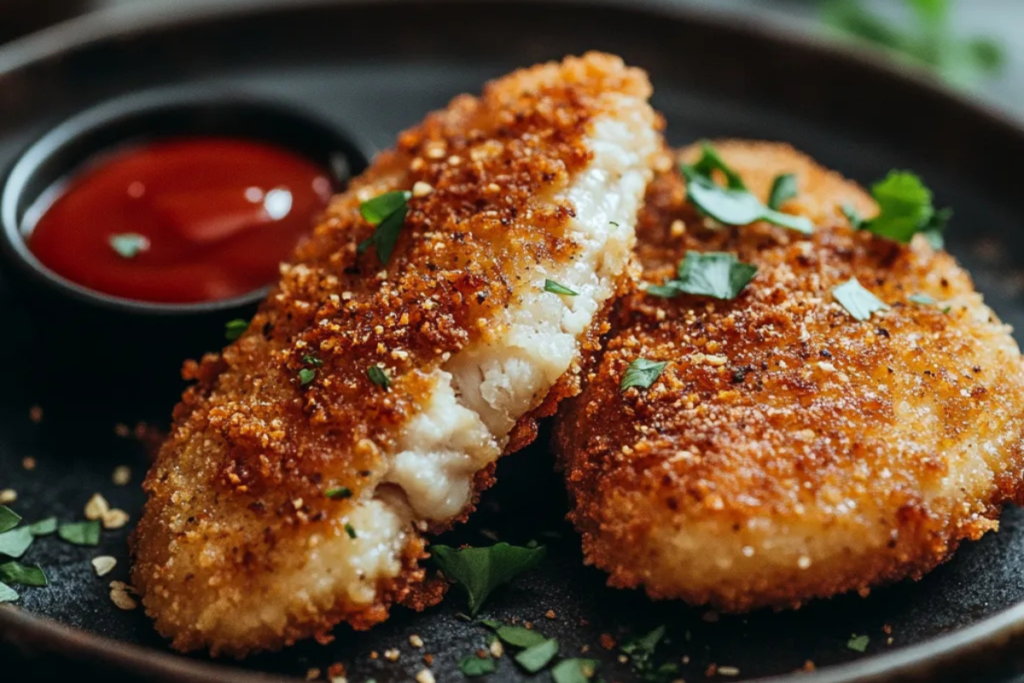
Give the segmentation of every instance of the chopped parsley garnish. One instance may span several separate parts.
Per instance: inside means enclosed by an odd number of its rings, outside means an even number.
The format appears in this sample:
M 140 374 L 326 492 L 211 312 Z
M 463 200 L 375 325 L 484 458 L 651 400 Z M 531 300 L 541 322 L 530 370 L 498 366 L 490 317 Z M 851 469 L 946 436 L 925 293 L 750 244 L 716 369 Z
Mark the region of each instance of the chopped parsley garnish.
M 52 534 L 57 531 L 58 523 L 56 517 L 50 517 L 36 522 L 27 527 L 33 536 L 44 536 Z
M 863 220 L 849 207 L 843 208 L 854 227 L 867 230 L 877 235 L 905 244 L 910 242 L 915 234 L 922 233 L 931 245 L 937 249 L 943 246 L 942 234 L 952 215 L 952 209 L 935 210 L 932 201 L 932 193 L 914 173 L 893 170 L 885 179 L 873 185 L 871 192 L 880 210 L 875 219 Z
M 870 641 L 870 637 L 867 635 L 854 635 L 848 640 L 847 647 L 850 649 L 861 653 L 865 652 Z
M 742 226 L 762 220 L 806 234 L 813 232 L 813 224 L 805 217 L 782 213 L 768 207 L 749 192 L 739 175 L 725 163 L 711 145 L 704 143 L 701 159 L 694 165 L 681 164 L 680 168 L 685 178 L 688 200 L 705 214 L 725 225 Z M 719 186 L 713 179 L 714 171 L 721 172 L 727 179 L 727 187 Z
M 554 683 L 587 683 L 595 674 L 598 664 L 597 660 L 572 658 L 563 660 L 553 667 L 551 672 Z
M 380 195 L 361 204 L 359 210 L 364 219 L 376 228 L 372 236 L 360 244 L 358 251 L 361 253 L 367 250 L 371 245 L 375 247 L 378 258 L 385 265 L 389 261 L 408 211 L 408 199 L 412 196 L 410 191 L 392 191 Z
M 456 549 L 448 546 L 438 545 L 431 546 L 430 550 L 434 561 L 444 573 L 446 577 L 462 586 L 467 594 L 470 613 L 474 617 L 491 592 L 499 586 L 512 580 L 515 576 L 536 566 L 543 560 L 546 554 L 546 547 L 530 548 L 512 546 L 503 542 L 489 547 Z
M 545 279 L 544 289 L 545 291 L 561 295 L 573 296 L 577 296 L 579 293 L 555 281 L 549 279 Z
M 559 645 L 557 639 L 545 639 L 545 640 L 522 651 L 515 655 L 514 659 L 523 669 L 530 673 L 537 673 L 546 667 L 557 654 L 559 649 Z
M 774 179 L 767 204 L 770 209 L 777 210 L 787 201 L 798 195 L 798 186 L 795 174 L 780 174 Z
M 863 228 L 864 220 L 860 215 L 852 204 L 847 203 L 842 206 L 841 209 L 844 215 L 855 230 L 859 230 Z
M 13 602 L 18 600 L 20 596 L 16 591 L 0 581 L 0 604 L 8 602 Z
M 0 555 L 7 556 L 13 558 L 20 558 L 31 545 L 34 539 L 29 527 L 20 527 L 0 534 Z
M 237 319 L 229 321 L 225 325 L 225 338 L 229 341 L 233 341 L 237 339 L 248 329 L 249 323 L 248 321 L 241 319 Z
M 84 546 L 96 546 L 99 544 L 101 527 L 99 519 L 89 521 L 59 524 L 57 531 L 60 538 L 72 544 Z
M 516 626 L 502 625 L 492 622 L 485 622 L 494 629 L 498 638 L 509 645 L 522 648 L 529 648 L 537 645 L 547 640 L 545 636 L 537 631 Z
M 735 299 L 753 278 L 757 271 L 757 266 L 741 262 L 732 254 L 721 252 L 710 252 L 706 253 L 688 252 L 678 268 L 678 277 L 659 285 L 648 286 L 647 293 L 657 297 L 671 298 L 682 293 L 707 296 L 723 300 Z
M 375 364 L 368 367 L 367 373 L 371 381 L 378 386 L 387 389 L 390 387 L 391 381 L 386 371 L 386 370 Z
M 659 626 L 650 632 L 634 639 L 624 644 L 620 648 L 622 652 L 630 657 L 632 667 L 640 676 L 642 680 L 654 683 L 659 683 L 672 680 L 677 677 L 679 668 L 676 664 L 668 662 L 656 667 L 653 660 L 655 650 L 664 637 L 666 630 L 664 626 Z
M 345 523 L 344 527 L 346 532 L 350 539 L 356 539 L 358 535 L 354 527 L 349 523 Z
M 855 277 L 831 290 L 836 300 L 858 321 L 866 321 L 875 313 L 890 308 L 868 290 L 863 287 Z
M 492 673 L 497 670 L 496 662 L 489 657 L 485 658 L 481 658 L 475 655 L 471 655 L 460 660 L 459 665 L 459 669 L 462 674 L 468 677 L 477 677 Z
M 324 363 L 321 359 L 311 354 L 303 355 L 302 360 L 304 364 L 315 367 L 322 367 Z
M 300 381 L 300 385 L 303 386 L 307 385 L 315 379 L 316 373 L 316 369 L 303 368 L 299 370 L 298 376 Z
M 620 384 L 620 390 L 625 391 L 631 387 L 648 388 L 659 378 L 668 363 L 667 361 L 658 362 L 649 360 L 644 358 L 638 358 L 628 366 Z
M 28 566 L 13 561 L 0 564 L 0 583 L 19 585 L 34 587 L 45 587 L 48 583 L 45 573 L 39 565 Z
M 121 257 L 127 259 L 132 259 L 141 252 L 148 250 L 150 245 L 149 241 L 145 236 L 134 233 L 111 235 L 108 242 L 111 248 Z
M 325 496 L 333 500 L 340 500 L 352 497 L 353 493 L 348 487 L 340 486 L 329 489 L 325 492 Z
M 908 296 L 908 300 L 919 305 L 934 305 L 937 303 L 935 299 L 929 295 L 922 293 L 916 293 Z
M 16 527 L 21 522 L 21 517 L 14 512 L 8 507 L 0 505 L 0 532 L 6 532 Z

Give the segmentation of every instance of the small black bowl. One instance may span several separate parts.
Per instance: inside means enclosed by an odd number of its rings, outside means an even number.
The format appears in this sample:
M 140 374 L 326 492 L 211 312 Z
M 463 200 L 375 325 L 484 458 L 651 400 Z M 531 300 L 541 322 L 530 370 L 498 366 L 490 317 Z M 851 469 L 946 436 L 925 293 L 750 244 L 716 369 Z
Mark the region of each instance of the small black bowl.
M 151 387 L 138 395 L 152 395 L 152 381 L 168 384 L 167 396 L 172 398 L 180 389 L 179 370 L 183 359 L 197 357 L 224 344 L 224 324 L 233 319 L 250 317 L 269 289 L 269 285 L 239 297 L 211 302 L 179 304 L 153 303 L 108 295 L 83 287 L 46 268 L 29 250 L 25 238 L 33 224 L 28 217 L 77 172 L 101 155 L 160 139 L 200 136 L 231 137 L 262 141 L 293 151 L 322 167 L 337 191 L 343 189 L 350 177 L 364 170 L 369 149 L 350 135 L 290 107 L 249 97 L 197 90 L 161 89 L 118 98 L 80 113 L 45 134 L 21 155 L 7 176 L 0 194 L 0 250 L 4 271 L 33 322 L 39 365 L 66 395 L 86 387 L 92 403 L 109 403 L 101 397 L 116 395 L 121 406 L 142 376 Z

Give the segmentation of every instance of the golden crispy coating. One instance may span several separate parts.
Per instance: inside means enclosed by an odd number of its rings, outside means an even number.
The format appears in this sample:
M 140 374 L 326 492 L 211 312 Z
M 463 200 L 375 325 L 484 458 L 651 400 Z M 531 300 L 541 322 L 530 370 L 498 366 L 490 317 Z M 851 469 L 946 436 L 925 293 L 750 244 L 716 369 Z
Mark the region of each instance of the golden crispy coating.
M 655 147 L 654 117 L 645 103 L 651 89 L 644 74 L 607 55 L 592 54 L 525 70 L 489 84 L 481 98 L 462 96 L 399 137 L 397 148 L 382 154 L 347 192 L 337 197 L 312 235 L 303 242 L 244 335 L 220 354 L 186 365 L 186 377 L 198 380 L 175 409 L 173 428 L 144 484 L 149 499 L 135 538 L 133 579 L 158 630 L 182 650 L 203 649 L 239 656 L 261 649 L 274 649 L 312 635 L 322 638 L 341 620 L 363 629 L 386 618 L 390 604 L 403 601 L 420 609 L 440 597 L 435 587 L 422 589 L 424 544 L 416 529 L 441 528 L 469 512 L 468 506 L 422 520 L 415 496 L 394 480 L 395 455 L 415 418 L 428 410 L 447 411 L 438 395 L 449 359 L 500 337 L 508 327 L 503 316 L 523 298 L 523 274 L 582 258 L 582 246 L 568 235 L 577 209 L 566 196 L 574 179 L 594 161 L 588 140 L 599 117 L 614 117 L 627 108 Z M 361 202 L 392 190 L 412 190 L 408 213 L 390 263 L 382 265 L 373 247 L 361 254 L 356 247 L 375 231 L 359 212 Z M 493 457 L 532 441 L 532 418 L 525 417 L 514 438 L 496 432 L 494 453 L 468 466 L 456 447 L 435 478 L 442 483 L 454 467 L 470 468 L 466 486 L 478 490 L 492 483 Z M 378 387 L 367 374 L 371 364 L 386 369 L 391 388 Z M 647 172 L 644 154 L 628 158 L 629 173 Z M 629 225 L 622 249 L 627 256 L 633 233 Z M 415 428 L 436 433 L 422 418 Z M 434 506 L 453 505 L 454 494 Z M 545 391 L 528 408 L 540 408 Z M 613 288 L 622 274 L 609 272 Z
M 811 217 L 817 228 L 811 239 L 767 224 L 710 229 L 685 200 L 685 185 L 678 173 L 664 174 L 651 185 L 638 227 L 639 250 L 648 282 L 664 282 L 687 251 L 727 251 L 760 268 L 753 282 L 733 301 L 716 301 L 689 295 L 666 301 L 637 291 L 619 303 L 605 354 L 582 394 L 562 406 L 555 437 L 575 507 L 570 516 L 581 531 L 587 561 L 610 572 L 612 586 L 643 586 L 653 598 L 678 598 L 728 611 L 785 606 L 922 574 L 948 558 L 960 542 L 996 528 L 1001 504 L 1021 498 L 1024 374 L 1018 347 L 951 257 L 918 240 L 908 247 L 851 229 L 840 209 L 848 202 L 868 216 L 878 210 L 863 190 L 784 145 L 736 141 L 715 145 L 758 196 L 765 198 L 776 174 L 797 173 L 801 192 L 783 210 Z M 831 289 L 853 276 L 892 308 L 862 323 L 855 320 L 832 298 Z M 670 362 L 652 388 L 619 390 L 627 364 L 639 357 Z M 920 292 L 939 303 L 921 306 L 908 298 Z

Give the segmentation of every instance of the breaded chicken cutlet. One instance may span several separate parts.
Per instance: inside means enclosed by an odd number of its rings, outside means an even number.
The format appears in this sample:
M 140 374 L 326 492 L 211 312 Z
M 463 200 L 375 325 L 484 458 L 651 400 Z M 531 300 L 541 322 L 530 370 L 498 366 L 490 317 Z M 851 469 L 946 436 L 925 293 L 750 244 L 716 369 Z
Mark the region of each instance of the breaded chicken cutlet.
M 645 74 L 609 55 L 591 54 L 520 71 L 489 84 L 480 98 L 462 96 L 399 137 L 397 148 L 381 155 L 332 205 L 312 236 L 302 244 L 242 338 L 186 370 L 197 381 L 174 411 L 173 429 L 144 485 L 149 498 L 134 541 L 133 581 L 159 631 L 179 650 L 199 649 L 239 656 L 313 636 L 323 638 L 341 621 L 361 630 L 385 619 L 393 603 L 422 607 L 438 597 L 423 585 L 424 532 L 441 530 L 469 514 L 478 492 L 491 483 L 495 459 L 534 440 L 536 417 L 552 413 L 559 399 L 578 392 L 580 359 L 595 347 L 609 301 L 625 281 L 638 209 L 661 145 L 658 120 L 647 103 L 651 88 Z M 399 229 L 393 256 L 389 253 L 397 212 Z
M 675 276 L 676 266 L 687 252 L 730 252 L 759 271 L 737 298 L 723 301 L 688 294 L 665 300 L 638 290 L 619 302 L 605 352 L 582 394 L 561 407 L 555 437 L 574 507 L 570 517 L 582 533 L 586 561 L 609 572 L 611 586 L 644 588 L 653 598 L 675 598 L 732 612 L 767 606 L 796 607 L 802 602 L 923 574 L 950 557 L 961 541 L 995 529 L 1002 504 L 1021 500 L 1024 434 L 1024 368 L 1010 331 L 982 301 L 966 272 L 944 251 L 934 251 L 920 234 L 907 246 L 850 227 L 843 206 L 871 217 L 878 209 L 864 190 L 782 144 L 734 141 L 714 147 L 762 202 L 778 174 L 795 173 L 800 193 L 782 209 L 809 218 L 817 228 L 810 237 L 762 222 L 740 227 L 712 226 L 686 199 L 686 183 L 678 171 L 658 176 L 650 187 L 638 226 L 638 251 L 648 282 L 659 284 Z M 853 277 L 890 307 L 860 322 L 837 301 L 831 290 Z M 626 368 L 638 358 L 669 363 L 650 387 L 619 390 Z

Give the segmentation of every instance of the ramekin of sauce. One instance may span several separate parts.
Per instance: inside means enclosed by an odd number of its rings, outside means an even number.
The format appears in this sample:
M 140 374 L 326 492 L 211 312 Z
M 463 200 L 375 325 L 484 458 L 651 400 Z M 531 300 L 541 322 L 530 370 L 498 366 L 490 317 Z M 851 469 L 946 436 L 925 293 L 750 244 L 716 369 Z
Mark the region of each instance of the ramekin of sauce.
M 292 108 L 251 98 L 173 89 L 145 93 L 108 102 L 71 118 L 39 139 L 20 157 L 6 179 L 0 199 L 2 274 L 17 286 L 16 299 L 29 303 L 46 346 L 51 346 L 75 333 L 76 367 L 88 359 L 114 355 L 151 365 L 155 373 L 223 345 L 225 323 L 249 317 L 277 277 L 280 265 L 351 176 L 366 167 L 363 149 L 350 135 Z

